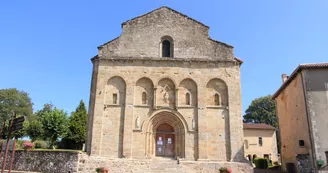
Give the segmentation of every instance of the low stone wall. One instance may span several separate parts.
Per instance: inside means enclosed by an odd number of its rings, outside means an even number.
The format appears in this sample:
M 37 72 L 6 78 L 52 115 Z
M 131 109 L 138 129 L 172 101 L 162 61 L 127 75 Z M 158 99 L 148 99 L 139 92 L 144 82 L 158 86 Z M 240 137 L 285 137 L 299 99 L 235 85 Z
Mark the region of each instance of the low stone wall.
M 13 170 L 24 171 L 29 171 L 47 173 L 95 173 L 95 169 L 98 167 L 108 167 L 111 173 L 123 173 L 121 172 L 138 173 L 168 172 L 177 173 L 202 173 L 207 172 L 212 173 L 219 172 L 220 167 L 226 167 L 230 168 L 237 173 L 253 173 L 253 168 L 249 163 L 226 162 L 202 161 L 185 161 L 181 160 L 179 163 L 175 160 L 165 158 L 147 159 L 143 160 L 135 159 L 111 159 L 104 157 L 99 157 L 89 156 L 83 152 L 56 151 L 32 151 L 16 151 L 15 155 L 15 159 L 13 163 Z M 10 156 L 9 155 L 6 169 L 8 169 Z M 3 163 L 1 158 L 0 163 Z
M 14 170 L 25 171 L 41 172 L 46 173 L 60 173 L 77 172 L 78 160 L 79 152 L 57 151 L 41 151 L 33 150 L 31 151 L 16 151 L 12 169 Z M 9 161 L 11 156 L 11 152 L 7 158 L 6 169 L 9 169 Z M 0 159 L 0 163 L 2 166 L 3 157 Z
M 246 163 L 229 162 L 195 161 L 180 161 L 178 165 L 177 160 L 163 159 L 147 159 L 143 160 L 131 159 L 110 159 L 103 157 L 99 157 L 89 156 L 83 153 L 79 153 L 79 158 L 78 173 L 90 173 L 95 172 L 95 168 L 100 167 L 106 167 L 110 169 L 109 173 L 120 173 L 124 172 L 135 173 L 151 173 L 155 172 L 160 173 L 160 172 L 183 173 L 219 173 L 219 169 L 222 167 L 232 168 L 233 172 L 240 173 L 253 173 L 253 168 L 250 164 Z

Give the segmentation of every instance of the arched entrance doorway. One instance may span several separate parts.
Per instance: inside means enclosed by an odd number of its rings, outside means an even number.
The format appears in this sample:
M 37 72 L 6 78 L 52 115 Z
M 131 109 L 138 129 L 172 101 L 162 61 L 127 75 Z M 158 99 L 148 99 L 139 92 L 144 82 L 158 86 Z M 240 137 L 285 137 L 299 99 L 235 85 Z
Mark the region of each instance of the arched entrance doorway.
M 159 111 L 150 117 L 146 126 L 145 127 L 146 135 L 146 139 L 145 154 L 147 157 L 160 156 L 173 157 L 177 157 L 184 158 L 185 154 L 185 129 L 186 129 L 183 117 L 180 116 L 171 111 Z
M 164 123 L 157 127 L 156 132 L 156 156 L 172 157 L 175 155 L 174 148 L 175 139 L 175 135 L 173 127 L 166 123 Z

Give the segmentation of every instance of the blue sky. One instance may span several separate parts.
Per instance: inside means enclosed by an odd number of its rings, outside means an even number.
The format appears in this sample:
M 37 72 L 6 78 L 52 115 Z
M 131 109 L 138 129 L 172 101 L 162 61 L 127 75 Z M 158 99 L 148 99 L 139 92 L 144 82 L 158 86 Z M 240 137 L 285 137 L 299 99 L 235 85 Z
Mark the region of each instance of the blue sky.
M 136 16 L 146 13 L 163 5 L 168 6 L 210 26 L 210 36 L 214 39 L 224 42 L 234 46 L 235 55 L 244 61 L 241 70 L 243 112 L 254 98 L 274 93 L 281 84 L 280 74 L 285 73 L 290 74 L 300 63 L 323 62 L 328 61 L 328 0 L 313 1 L 303 0 L 251 0 L 227 1 L 215 0 L 211 1 L 143 0 L 132 1 L 66 0 L 46 1 L 42 0 L 20 1 L 0 1 L 0 88 L 8 88 L 13 87 L 30 93 L 34 106 L 34 110 L 42 109 L 44 103 L 52 102 L 56 106 L 69 112 L 73 111 L 82 98 L 88 105 L 92 66 L 90 58 L 98 53 L 96 47 L 120 35 L 121 31 L 121 23 Z

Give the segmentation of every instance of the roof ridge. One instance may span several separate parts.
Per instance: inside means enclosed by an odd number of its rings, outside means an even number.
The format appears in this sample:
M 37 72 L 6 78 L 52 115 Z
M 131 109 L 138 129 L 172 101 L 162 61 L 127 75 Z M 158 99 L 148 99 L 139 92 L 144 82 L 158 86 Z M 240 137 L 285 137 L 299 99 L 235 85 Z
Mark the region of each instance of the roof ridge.
M 282 84 L 274 94 L 273 93 L 272 99 L 274 99 L 288 86 L 301 70 L 306 69 L 324 68 L 328 68 L 328 62 L 325 62 L 321 63 L 316 63 L 300 64 L 298 65 L 289 76 L 287 80 L 284 82 Z
M 192 20 L 192 21 L 201 25 L 208 28 L 210 27 L 206 25 L 201 22 L 194 19 L 178 11 L 166 6 L 162 6 L 160 7 L 155 9 L 149 12 L 138 16 L 133 18 L 126 21 L 121 24 L 122 26 L 131 21 L 142 17 L 154 12 L 159 10 L 165 8 L 174 12 L 182 16 L 188 18 L 186 19 Z

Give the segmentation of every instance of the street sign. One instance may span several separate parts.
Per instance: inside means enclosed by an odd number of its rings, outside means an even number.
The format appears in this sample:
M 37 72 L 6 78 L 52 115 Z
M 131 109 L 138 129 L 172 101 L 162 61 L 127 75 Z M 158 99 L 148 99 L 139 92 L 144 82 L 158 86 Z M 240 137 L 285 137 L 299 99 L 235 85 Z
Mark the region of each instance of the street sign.
M 21 116 L 21 117 L 16 118 L 13 120 L 13 124 L 17 124 L 22 123 L 25 121 L 25 116 Z
M 23 129 L 23 124 L 15 124 L 14 126 L 13 124 L 11 131 L 12 129 L 12 132 L 18 131 L 22 129 Z
M 23 129 L 23 122 L 25 121 L 25 117 L 23 116 L 21 117 L 15 118 L 13 121 L 12 128 L 11 129 L 13 132 L 18 131 L 22 129 Z

